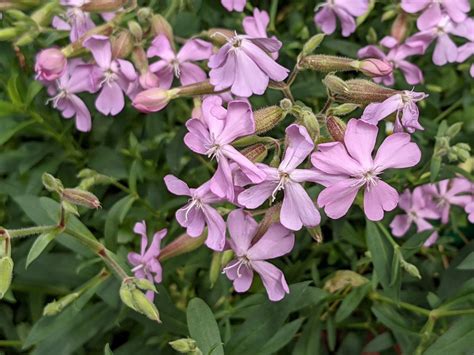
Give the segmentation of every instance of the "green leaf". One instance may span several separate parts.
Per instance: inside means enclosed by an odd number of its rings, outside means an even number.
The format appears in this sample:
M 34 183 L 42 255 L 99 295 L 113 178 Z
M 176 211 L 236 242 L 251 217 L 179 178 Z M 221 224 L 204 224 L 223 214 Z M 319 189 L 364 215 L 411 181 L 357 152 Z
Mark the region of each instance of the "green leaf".
M 330 352 L 334 352 L 336 344 L 336 329 L 335 325 L 334 318 L 331 314 L 327 320 L 326 324 L 327 336 L 328 345 Z
M 473 348 L 473 344 L 472 340 L 474 336 L 474 317 L 467 316 L 457 320 L 452 326 L 427 349 L 424 355 L 434 355 L 457 354 L 471 353 Z
M 110 345 L 111 344 L 107 343 L 104 348 L 104 355 L 113 355 L 113 353 L 110 347 Z
M 366 283 L 366 284 L 353 288 L 349 294 L 345 297 L 338 309 L 336 313 L 335 318 L 336 323 L 339 323 L 351 315 L 351 314 L 359 305 L 367 294 L 371 287 L 371 283 Z
M 474 252 L 471 252 L 457 267 L 458 269 L 465 270 L 470 270 L 474 269 Z
M 17 85 L 18 75 L 18 73 L 13 73 L 10 77 L 7 84 L 7 92 L 10 99 L 13 103 L 14 105 L 18 107 L 22 107 L 23 105 L 20 93 L 19 92 Z
M 26 106 L 29 106 L 34 99 L 42 89 L 44 87 L 43 86 L 39 81 L 33 80 L 28 87 L 28 89 L 26 95 L 25 102 Z
M 51 231 L 42 234 L 36 238 L 34 242 L 29 251 L 26 262 L 25 268 L 29 268 L 28 267 L 44 250 L 49 244 L 50 242 L 54 240 L 58 233 L 57 231 Z
M 31 125 L 36 122 L 34 120 L 20 121 L 8 118 L 0 120 L 0 145 L 4 144 L 19 132 L 25 128 Z
M 260 350 L 256 353 L 260 355 L 274 354 L 276 353 L 291 341 L 292 341 L 295 335 L 300 328 L 304 319 L 301 318 L 286 324 L 277 331 L 274 336 L 270 338 L 268 342 L 266 342 Z
M 119 228 L 128 212 L 136 199 L 133 195 L 127 195 L 115 203 L 109 211 L 105 224 L 104 234 L 105 238 L 105 246 L 111 250 L 115 251 L 117 247 L 117 236 Z
M 220 355 L 224 355 L 224 350 L 218 326 L 210 307 L 201 299 L 195 298 L 189 302 L 187 309 L 187 323 L 191 337 L 196 341 L 200 350 L 205 354 Z
M 383 333 L 378 335 L 373 339 L 364 347 L 363 351 L 366 352 L 379 352 L 388 349 L 394 345 L 394 341 L 392 336 L 389 332 L 385 332 Z

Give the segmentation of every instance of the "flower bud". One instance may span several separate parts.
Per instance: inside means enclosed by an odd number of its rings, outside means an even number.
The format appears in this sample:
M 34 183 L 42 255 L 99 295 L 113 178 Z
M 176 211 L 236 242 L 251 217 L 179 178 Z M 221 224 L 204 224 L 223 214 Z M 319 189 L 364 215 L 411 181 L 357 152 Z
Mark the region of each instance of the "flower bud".
M 323 83 L 332 94 L 342 95 L 346 95 L 349 91 L 348 86 L 347 86 L 345 81 L 335 75 L 329 74 L 322 80 Z
M 199 96 L 206 95 L 215 94 L 214 85 L 210 84 L 209 80 L 205 80 L 205 81 L 195 83 L 184 86 L 181 86 L 177 88 L 179 91 L 179 97 L 194 96 Z
M 222 266 L 221 263 L 222 257 L 221 259 L 222 253 L 220 252 L 213 252 L 213 254 L 209 271 L 209 278 L 211 286 L 211 288 L 213 287 L 220 275 Z
M 358 108 L 360 107 L 360 106 L 356 104 L 346 103 L 345 104 L 339 105 L 328 109 L 328 114 L 338 116 L 343 115 L 341 116 L 346 115 L 352 112 Z
M 15 39 L 21 32 L 19 28 L 15 27 L 6 27 L 8 28 L 4 28 L 0 29 L 0 41 L 9 41 Z
M 63 53 L 59 49 L 55 48 L 49 48 L 41 51 L 36 57 L 35 70 L 37 74 L 37 79 L 51 81 L 55 80 L 61 76 L 65 72 L 67 64 L 67 60 Z
M 347 286 L 356 287 L 360 286 L 368 282 L 368 279 L 353 271 L 349 270 L 339 270 L 332 274 L 326 281 L 324 285 L 323 289 L 331 293 L 334 293 L 343 289 L 347 287 Z
M 391 74 L 393 70 L 392 66 L 388 62 L 381 60 L 373 58 L 370 58 L 359 61 L 353 61 L 354 68 L 361 72 L 365 75 L 371 77 L 376 77 L 385 76 Z
M 148 7 L 140 7 L 137 12 L 137 18 L 139 22 L 143 24 L 147 24 L 150 20 L 153 14 L 153 10 Z
M 0 299 L 2 299 L 8 290 L 10 286 L 11 283 L 14 264 L 12 259 L 8 256 L 3 256 L 5 257 L 0 258 Z
M 408 28 L 407 23 L 408 17 L 406 13 L 402 11 L 401 11 L 396 18 L 393 23 L 391 29 L 391 36 L 395 38 L 398 42 L 399 43 L 403 43 L 405 39 L 407 32 Z
M 152 88 L 143 91 L 136 95 L 133 100 L 132 105 L 138 110 L 142 112 L 148 113 L 153 112 L 157 112 L 165 108 L 170 101 L 171 100 L 177 97 L 178 89 L 165 90 L 160 88 Z
M 278 106 L 274 105 L 254 111 L 255 130 L 255 134 L 261 134 L 266 132 L 270 130 L 276 126 L 284 119 L 286 115 L 282 108 Z
M 75 205 L 83 206 L 92 209 L 96 209 L 101 207 L 100 201 L 95 195 L 90 192 L 76 188 L 65 188 L 62 193 L 62 199 L 66 201 Z
M 354 70 L 352 64 L 354 61 L 354 59 L 342 57 L 327 55 L 309 55 L 301 59 L 298 64 L 298 68 L 304 70 L 313 70 L 321 72 L 325 72 L 346 71 L 350 71 Z
M 317 34 L 313 36 L 304 44 L 301 54 L 302 53 L 303 56 L 307 56 L 311 54 L 316 48 L 318 48 L 322 41 L 324 40 L 325 36 L 324 34 Z
M 67 295 L 59 299 L 59 300 L 48 303 L 43 310 L 43 315 L 46 316 L 51 316 L 55 315 L 59 313 L 66 307 L 77 299 L 80 295 L 80 293 L 76 292 Z
M 326 125 L 329 133 L 331 136 L 335 141 L 344 142 L 344 136 L 346 128 L 346 124 L 339 118 L 335 116 L 329 116 L 326 121 Z
M 168 343 L 176 352 L 188 354 L 191 353 L 197 355 L 202 353 L 198 348 L 195 340 L 188 338 L 183 338 Z
M 144 293 L 137 289 L 132 289 L 131 292 L 132 297 L 132 301 L 134 304 L 138 312 L 143 314 L 150 319 L 161 323 L 159 312 L 155 305 L 146 297 Z
M 170 42 L 171 43 L 173 43 L 173 31 L 171 26 L 169 23 L 162 15 L 158 14 L 154 14 L 151 19 L 151 31 L 154 36 L 157 36 L 161 34 L 165 35 Z
M 152 72 L 148 70 L 144 73 L 140 75 L 139 80 L 140 85 L 145 89 L 149 89 L 156 88 L 159 86 L 159 80 L 157 76 Z
M 242 150 L 241 153 L 251 161 L 255 163 L 260 162 L 262 162 L 266 157 L 268 153 L 268 150 L 265 145 L 261 143 L 257 143 L 257 144 L 252 145 Z
M 422 278 L 420 273 L 418 269 L 415 265 L 412 264 L 407 262 L 402 258 L 400 261 L 401 262 L 401 266 L 407 273 L 416 278 L 420 279 Z
M 201 236 L 197 237 L 191 237 L 186 234 L 181 235 L 162 249 L 160 254 L 158 258 L 160 262 L 161 262 L 173 257 L 190 252 L 200 247 L 204 242 L 207 236 L 205 231 Z
M 227 43 L 228 39 L 234 37 L 235 33 L 232 31 L 227 29 L 219 28 L 211 28 L 205 32 L 205 35 L 207 35 L 214 45 L 221 46 Z
M 128 24 L 128 28 L 130 32 L 133 36 L 137 42 L 140 42 L 142 40 L 143 36 L 143 31 L 140 25 L 135 21 L 129 21 Z
M 118 35 L 111 38 L 112 50 L 112 54 L 113 58 L 125 58 L 129 56 L 133 48 L 132 37 L 129 31 L 123 30 Z
M 113 12 L 121 8 L 127 1 L 128 0 L 89 0 L 80 8 L 84 11 L 89 12 Z
M 316 243 L 321 244 L 323 241 L 323 236 L 322 231 L 320 226 L 315 226 L 317 227 L 306 227 L 306 229 Z
M 154 284 L 148 280 L 146 279 L 135 279 L 134 277 L 133 281 L 136 286 L 137 287 L 142 290 L 148 291 L 152 291 L 156 293 L 158 292 Z
M 61 194 L 63 190 L 63 186 L 61 181 L 50 174 L 48 173 L 43 173 L 42 177 L 42 181 L 43 185 L 48 191 L 52 192 L 56 192 L 60 194 Z
M 148 59 L 145 51 L 142 46 L 141 48 L 140 46 L 136 46 L 133 50 L 132 52 L 132 56 L 131 57 L 133 62 L 140 73 L 145 73 L 148 69 Z
M 285 98 L 281 100 L 279 104 L 282 110 L 284 110 L 286 112 L 290 111 L 292 109 L 293 105 L 293 103 L 287 98 Z

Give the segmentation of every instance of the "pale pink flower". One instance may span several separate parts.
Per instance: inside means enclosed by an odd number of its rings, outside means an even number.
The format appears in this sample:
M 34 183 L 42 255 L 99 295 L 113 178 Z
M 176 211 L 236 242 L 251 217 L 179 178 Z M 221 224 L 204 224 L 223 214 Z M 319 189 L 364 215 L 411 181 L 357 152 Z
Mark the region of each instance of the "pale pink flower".
M 468 212 L 468 220 L 472 223 L 474 223 L 474 199 L 473 201 L 467 204 L 466 203 L 465 210 L 467 214 Z
M 88 0 L 61 0 L 60 4 L 64 6 L 68 6 L 66 13 L 60 16 L 53 16 L 52 26 L 57 29 L 70 32 L 70 38 L 71 42 L 75 42 L 83 35 L 88 31 L 95 27 L 94 23 L 87 12 L 82 11 L 80 7 L 85 4 Z
M 300 230 L 303 225 L 311 227 L 318 225 L 320 222 L 320 215 L 315 205 L 301 184 L 307 181 L 319 181 L 321 175 L 313 170 L 296 168 L 310 155 L 314 148 L 314 144 L 305 127 L 295 124 L 293 124 L 286 128 L 286 133 L 288 144 L 286 149 L 284 158 L 277 169 L 263 164 L 256 165 L 266 173 L 266 179 L 259 184 L 251 187 L 239 194 L 238 198 L 238 202 L 242 205 L 248 208 L 257 208 L 270 198 L 274 201 L 279 190 L 283 190 L 284 196 L 280 214 L 280 221 L 282 225 L 291 230 Z
M 182 85 L 187 85 L 206 80 L 207 76 L 203 69 L 193 62 L 209 59 L 212 54 L 212 44 L 200 39 L 194 39 L 188 40 L 178 52 L 176 55 L 168 39 L 164 34 L 160 34 L 153 41 L 151 46 L 146 53 L 148 57 L 158 56 L 162 59 L 150 65 L 150 70 L 158 76 L 160 88 L 169 89 L 172 85 L 174 76 L 179 79 Z
M 243 12 L 244 8 L 246 4 L 247 0 L 221 0 L 221 3 L 224 8 L 228 11 L 232 11 Z
M 393 235 L 397 237 L 401 237 L 406 234 L 413 222 L 416 225 L 418 233 L 428 230 L 432 230 L 433 228 L 432 224 L 427 221 L 427 219 L 439 219 L 440 217 L 439 213 L 429 204 L 426 198 L 425 193 L 422 187 L 418 187 L 413 190 L 412 194 L 407 188 L 400 196 L 398 206 L 407 213 L 398 215 L 393 220 L 390 225 Z M 430 246 L 435 243 L 438 238 L 438 234 L 435 230 L 424 243 L 425 246 Z
M 61 50 L 56 48 L 50 48 L 40 51 L 36 57 L 35 69 L 36 75 L 36 79 L 39 80 L 52 81 L 57 79 L 63 75 L 66 70 L 67 64 L 67 60 Z
M 377 58 L 382 60 L 391 64 L 392 68 L 401 70 L 408 84 L 413 85 L 420 84 L 423 80 L 423 74 L 419 67 L 406 60 L 407 57 L 414 55 L 419 55 L 423 54 L 423 47 L 412 47 L 404 44 L 400 45 L 394 37 L 387 36 L 380 41 L 381 45 L 389 49 L 388 53 L 386 54 L 376 46 L 371 45 L 361 48 L 358 52 L 358 58 Z M 375 82 L 390 86 L 395 83 L 394 75 L 391 72 L 389 75 L 374 78 Z
M 230 88 L 232 93 L 241 97 L 249 97 L 253 94 L 262 95 L 268 86 L 270 79 L 276 81 L 283 81 L 288 75 L 289 70 L 278 64 L 268 53 L 278 52 L 282 45 L 280 41 L 272 38 L 255 38 L 244 35 L 237 35 L 227 39 L 227 43 L 219 49 L 217 53 L 210 57 L 208 65 L 211 69 L 209 75 L 211 84 L 215 86 L 215 91 L 219 91 Z
M 458 54 L 457 59 L 456 61 L 461 63 L 465 61 L 474 54 L 474 40 L 463 45 L 458 48 Z M 472 64 L 470 68 L 470 73 L 471 77 L 474 77 L 474 64 Z
M 470 41 L 474 41 L 474 21 L 472 18 L 468 18 L 464 21 L 460 23 L 454 23 L 445 15 L 436 26 L 428 28 L 427 29 L 413 35 L 406 40 L 406 45 L 413 47 L 422 47 L 424 52 L 435 39 L 436 43 L 432 58 L 434 64 L 441 66 L 447 63 L 452 63 L 456 61 L 458 56 L 458 49 L 455 43 L 451 39 L 449 35 L 454 35 L 466 38 Z
M 233 281 L 233 285 L 235 290 L 240 293 L 248 290 L 252 284 L 254 271 L 259 274 L 269 297 L 270 301 L 279 301 L 289 292 L 289 288 L 282 271 L 267 261 L 266 260 L 279 257 L 289 253 L 293 248 L 295 240 L 294 234 L 278 223 L 272 224 L 262 237 L 258 241 L 252 242 L 259 226 L 251 216 L 240 209 L 231 212 L 228 217 L 227 223 L 230 236 L 229 244 L 235 254 L 236 258 L 229 263 L 224 269 L 228 278 Z
M 464 208 L 473 201 L 474 184 L 465 178 L 456 178 L 443 180 L 435 184 L 429 184 L 424 186 L 426 194 L 432 198 L 432 200 L 441 216 L 441 222 L 444 224 L 448 223 L 451 206 L 454 205 Z
M 95 60 L 96 65 L 92 75 L 97 90 L 101 90 L 95 102 L 96 107 L 103 115 L 115 115 L 122 111 L 125 105 L 124 92 L 127 93 L 137 79 L 137 75 L 131 62 L 121 59 L 113 59 L 112 54 L 111 45 L 108 37 L 100 35 L 93 35 L 84 41 L 84 47 L 90 50 Z
M 175 195 L 184 196 L 189 196 L 190 198 L 187 204 L 176 212 L 176 219 L 181 226 L 186 228 L 187 234 L 192 237 L 199 237 L 203 232 L 206 225 L 208 230 L 206 245 L 213 250 L 222 251 L 225 245 L 225 232 L 226 226 L 222 217 L 215 208 L 211 205 L 215 203 L 224 202 L 224 200 L 213 193 L 210 189 L 209 181 L 197 188 L 189 188 L 186 183 L 172 175 L 166 175 L 164 180 L 168 190 Z
M 253 16 L 246 16 L 243 20 L 242 24 L 245 32 L 248 36 L 256 38 L 268 38 L 267 30 L 270 20 L 268 13 L 264 10 L 259 10 L 258 8 L 254 8 L 253 12 Z M 278 51 L 271 53 L 272 57 L 275 61 L 278 57 Z M 276 36 L 272 36 L 271 38 L 277 40 Z
M 406 131 L 410 133 L 424 129 L 418 121 L 419 117 L 419 110 L 416 103 L 426 98 L 428 95 L 424 93 L 420 92 L 407 91 L 405 90 L 394 95 L 380 103 L 372 103 L 367 106 L 364 111 L 361 120 L 370 124 L 377 125 L 379 121 L 387 117 L 393 113 L 396 113 L 396 120 L 394 126 L 394 132 L 401 132 Z
M 140 253 L 130 252 L 128 255 L 128 261 L 133 266 L 132 273 L 133 271 L 136 278 L 145 279 L 153 283 L 161 283 L 162 279 L 162 268 L 160 262 L 157 260 L 160 253 L 160 246 L 161 240 L 167 235 L 167 230 L 163 229 L 155 233 L 151 245 L 147 248 L 148 244 L 147 229 L 145 221 L 135 223 L 134 232 L 141 236 L 141 246 Z M 147 291 L 146 296 L 152 303 L 154 299 L 154 291 Z
M 318 151 L 312 154 L 312 162 L 316 169 L 325 175 L 322 180 L 318 182 L 327 187 L 318 196 L 318 205 L 323 208 L 330 218 L 337 219 L 345 215 L 353 202 L 359 190 L 364 188 L 364 212 L 368 219 L 375 221 L 382 220 L 385 211 L 392 211 L 397 205 L 399 196 L 396 190 L 382 180 L 379 176 L 387 169 L 412 167 L 420 161 L 421 152 L 416 144 L 410 142 L 410 135 L 406 133 L 395 133 L 385 139 L 380 146 L 375 157 L 372 157 L 378 131 L 378 127 L 356 119 L 351 119 L 348 123 L 344 138 L 344 144 L 340 142 L 318 144 Z
M 417 26 L 421 31 L 437 25 L 441 21 L 444 14 L 447 14 L 453 22 L 459 23 L 465 20 L 470 10 L 470 5 L 469 0 L 402 0 L 401 5 L 403 10 L 409 13 L 416 13 L 422 11 L 422 13 L 417 20 Z
M 326 34 L 332 34 L 336 29 L 336 17 L 338 18 L 341 24 L 342 34 L 345 38 L 349 36 L 356 30 L 356 23 L 354 17 L 362 16 L 368 9 L 369 0 L 327 0 L 325 3 L 321 4 L 316 7 L 317 12 L 314 17 L 314 21 L 321 29 Z
M 230 144 L 237 138 L 253 134 L 255 130 L 255 124 L 252 111 L 249 103 L 242 100 L 235 100 L 228 103 L 227 111 L 222 105 L 222 99 L 217 96 L 212 96 L 203 100 L 202 107 L 202 119 L 193 118 L 187 121 L 186 126 L 189 132 L 184 138 L 185 144 L 196 153 L 205 155 L 218 161 L 218 169 L 210 181 L 210 190 L 221 198 L 225 198 L 230 201 L 234 201 L 234 180 L 230 163 L 235 162 L 246 176 L 254 183 L 258 183 L 264 180 L 266 174 Z

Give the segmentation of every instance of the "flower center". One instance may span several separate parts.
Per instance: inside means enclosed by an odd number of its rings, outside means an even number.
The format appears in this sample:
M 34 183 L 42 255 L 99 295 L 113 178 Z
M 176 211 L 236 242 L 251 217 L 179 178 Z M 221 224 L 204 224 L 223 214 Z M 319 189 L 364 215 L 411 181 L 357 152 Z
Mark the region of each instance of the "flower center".
M 378 181 L 380 180 L 377 175 L 381 174 L 374 169 L 372 169 L 362 173 L 361 175 L 357 177 L 357 182 L 354 184 L 360 187 L 365 186 L 366 186 L 367 191 L 370 191 L 371 188 L 377 185 Z
M 106 84 L 109 86 L 111 86 L 117 79 L 118 78 L 116 74 L 110 69 L 109 69 L 104 72 L 104 76 L 102 80 L 98 85 L 102 87 L 105 83 Z
M 69 94 L 68 93 L 65 89 L 59 88 L 59 92 L 53 97 L 49 98 L 46 102 L 47 105 L 50 101 L 51 102 L 53 103 L 53 107 L 56 108 L 60 100 L 68 97 Z
M 290 179 L 290 177 L 288 173 L 284 172 L 279 172 L 279 175 L 280 179 L 277 185 L 273 191 L 271 197 L 272 195 L 272 199 L 271 202 L 275 202 L 274 201 L 276 198 L 277 193 L 281 190 L 284 190 L 286 184 Z
M 171 64 L 173 68 L 174 74 L 176 78 L 180 78 L 181 71 L 180 70 L 180 64 L 178 60 L 177 59 L 173 59 L 171 62 Z
M 184 207 L 179 210 L 185 211 L 185 222 L 189 221 L 188 220 L 188 216 L 191 210 L 194 208 L 202 209 L 202 207 L 203 205 L 201 200 L 193 197 L 188 201 L 189 203 Z
M 232 269 L 237 268 L 236 272 L 238 277 L 240 278 L 242 275 L 240 271 L 243 266 L 250 268 L 250 260 L 245 256 L 240 256 L 236 262 L 227 266 L 223 269 L 223 273 L 224 273 L 228 270 Z
M 208 158 L 212 159 L 211 160 L 215 158 L 217 160 L 218 160 L 221 154 L 221 147 L 219 144 L 215 143 L 212 143 L 214 144 L 210 145 L 206 153 Z

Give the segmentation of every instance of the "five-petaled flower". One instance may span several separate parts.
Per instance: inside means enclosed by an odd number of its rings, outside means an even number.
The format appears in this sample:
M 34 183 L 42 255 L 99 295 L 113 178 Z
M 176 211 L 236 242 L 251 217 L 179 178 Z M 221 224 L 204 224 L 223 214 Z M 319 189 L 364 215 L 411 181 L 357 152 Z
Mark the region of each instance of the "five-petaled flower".
M 234 289 L 238 292 L 246 292 L 252 284 L 254 271 L 259 274 L 266 289 L 268 296 L 271 301 L 279 301 L 289 292 L 289 288 L 282 271 L 266 260 L 276 258 L 287 254 L 293 249 L 295 238 L 293 233 L 278 223 L 272 224 L 258 241 L 253 241 L 258 229 L 258 225 L 252 217 L 241 209 L 238 209 L 231 212 L 228 217 L 228 226 L 230 237 L 229 244 L 235 254 L 236 258 L 229 263 L 224 269 L 228 278 L 233 281 Z
M 167 175 L 164 179 L 166 186 L 171 193 L 182 196 L 189 196 L 190 198 L 187 204 L 183 207 L 177 210 L 176 214 L 176 218 L 179 224 L 187 229 L 187 234 L 192 237 L 199 237 L 203 232 L 205 225 L 208 229 L 206 244 L 209 248 L 219 251 L 223 251 L 225 244 L 225 232 L 226 226 L 222 217 L 216 209 L 210 206 L 215 203 L 223 202 L 223 199 L 214 194 L 210 189 L 210 182 L 207 182 L 197 188 L 189 188 L 186 183 L 172 175 Z
M 130 252 L 128 255 L 128 261 L 133 267 L 132 271 L 137 278 L 146 279 L 151 282 L 160 283 L 162 280 L 162 268 L 158 258 L 160 251 L 160 246 L 161 240 L 167 235 L 167 230 L 163 229 L 155 233 L 151 244 L 147 250 L 148 243 L 147 230 L 145 221 L 135 223 L 134 232 L 141 236 L 141 246 L 140 253 Z M 152 302 L 154 298 L 154 291 L 147 291 L 146 295 Z
M 321 4 L 316 7 L 317 12 L 314 17 L 314 21 L 321 29 L 326 34 L 332 34 L 336 29 L 336 17 L 340 20 L 342 29 L 342 34 L 345 38 L 349 36 L 356 30 L 356 24 L 354 17 L 362 16 L 368 9 L 369 4 L 368 0 L 327 0 L 325 3 Z
M 318 151 L 312 154 L 312 162 L 316 169 L 322 173 L 324 179 L 318 182 L 327 187 L 319 194 L 317 202 L 319 206 L 324 208 L 325 212 L 330 218 L 337 219 L 345 215 L 356 197 L 359 189 L 364 188 L 364 199 L 363 206 L 365 214 L 369 220 L 377 221 L 382 219 L 385 211 L 391 211 L 397 206 L 399 198 L 398 192 L 379 177 L 386 169 L 412 167 L 420 161 L 421 151 L 415 143 L 410 142 L 410 135 L 406 133 L 395 133 L 385 139 L 380 146 L 375 157 L 372 157 L 378 131 L 378 127 L 352 118 L 348 123 L 344 138 L 344 144 L 340 142 L 318 144 Z M 331 181 L 327 180 L 331 176 Z
M 258 167 L 262 169 L 266 174 L 265 180 L 259 184 L 251 187 L 239 194 L 238 198 L 238 202 L 242 205 L 248 208 L 256 208 L 261 205 L 271 196 L 274 202 L 277 192 L 283 190 L 284 196 L 280 214 L 280 223 L 287 228 L 295 231 L 301 229 L 303 225 L 312 227 L 318 225 L 320 221 L 320 215 L 315 205 L 301 184 L 307 181 L 318 181 L 322 178 L 318 172 L 310 169 L 296 169 L 311 153 L 314 148 L 314 144 L 305 127 L 295 124 L 291 124 L 286 130 L 288 144 L 283 161 L 280 164 L 278 168 L 271 167 L 264 164 L 258 164 Z

